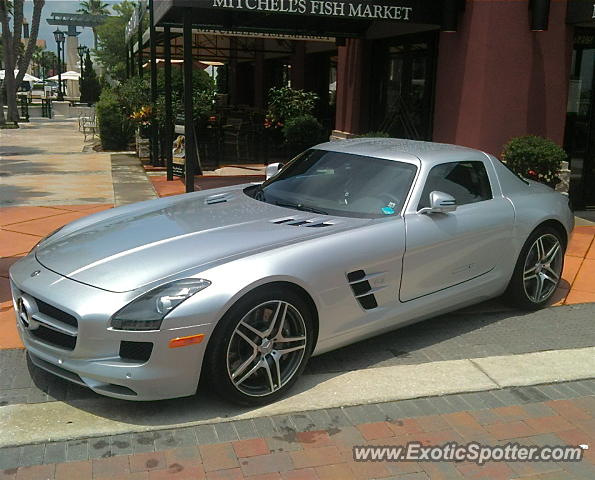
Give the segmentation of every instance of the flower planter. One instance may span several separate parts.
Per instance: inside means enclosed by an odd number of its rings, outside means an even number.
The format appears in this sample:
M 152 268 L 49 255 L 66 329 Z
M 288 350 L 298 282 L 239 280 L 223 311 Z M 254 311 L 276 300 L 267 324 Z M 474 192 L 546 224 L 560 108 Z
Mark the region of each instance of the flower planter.
M 146 138 L 142 136 L 139 130 L 137 130 L 135 139 L 136 141 L 136 151 L 138 156 L 141 160 L 145 159 L 149 159 L 150 155 L 150 142 L 149 138 Z

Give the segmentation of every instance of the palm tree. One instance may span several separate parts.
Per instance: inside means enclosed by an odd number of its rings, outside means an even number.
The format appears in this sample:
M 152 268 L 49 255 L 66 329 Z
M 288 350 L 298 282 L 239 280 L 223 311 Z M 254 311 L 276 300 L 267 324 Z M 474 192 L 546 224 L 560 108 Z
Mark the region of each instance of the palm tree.
M 90 15 L 109 15 L 109 4 L 105 3 L 100 0 L 84 0 L 79 2 L 81 7 L 77 11 L 77 12 Z M 92 27 L 94 38 L 94 48 L 97 49 L 97 34 L 96 27 Z

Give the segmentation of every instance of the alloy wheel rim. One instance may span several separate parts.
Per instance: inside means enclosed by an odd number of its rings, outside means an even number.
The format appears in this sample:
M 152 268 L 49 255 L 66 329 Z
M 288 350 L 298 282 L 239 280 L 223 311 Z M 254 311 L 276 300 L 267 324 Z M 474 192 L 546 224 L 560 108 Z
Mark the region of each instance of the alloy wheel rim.
M 544 234 L 536 239 L 526 256 L 523 272 L 523 283 L 526 295 L 533 303 L 539 303 L 547 299 L 553 294 L 559 283 L 562 269 L 562 248 L 560 242 L 557 237 L 551 234 Z
M 305 354 L 307 342 L 307 334 L 304 320 L 298 309 L 288 302 L 273 299 L 253 308 L 240 320 L 230 339 L 227 350 L 227 372 L 232 383 L 239 391 L 249 396 L 258 397 L 269 395 L 279 390 L 295 376 Z

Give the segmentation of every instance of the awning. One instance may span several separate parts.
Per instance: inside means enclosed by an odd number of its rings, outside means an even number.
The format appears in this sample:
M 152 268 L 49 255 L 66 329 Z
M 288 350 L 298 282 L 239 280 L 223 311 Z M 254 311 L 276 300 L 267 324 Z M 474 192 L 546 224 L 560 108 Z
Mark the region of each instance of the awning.
M 434 0 L 350 0 L 336 1 L 314 0 L 161 0 L 154 3 L 155 13 L 155 25 L 164 26 L 174 26 L 182 24 L 184 16 L 191 12 L 194 27 L 237 31 L 290 33 L 296 35 L 315 35 L 331 37 L 357 37 L 363 35 L 373 22 L 401 22 L 439 25 L 441 16 L 441 3 Z

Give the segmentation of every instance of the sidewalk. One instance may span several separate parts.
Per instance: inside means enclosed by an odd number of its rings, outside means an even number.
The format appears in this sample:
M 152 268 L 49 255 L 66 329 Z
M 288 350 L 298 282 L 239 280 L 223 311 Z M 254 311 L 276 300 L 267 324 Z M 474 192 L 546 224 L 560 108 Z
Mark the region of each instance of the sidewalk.
M 534 387 L 527 387 L 313 411 L 178 429 L 23 446 L 0 450 L 0 478 L 5 479 L 150 479 L 200 479 L 305 480 L 400 479 L 405 480 L 472 479 L 593 480 L 595 474 L 595 380 Z M 438 446 L 453 442 L 462 445 L 473 442 L 492 447 L 515 443 L 524 446 L 570 446 L 587 445 L 581 461 L 489 462 L 481 466 L 473 462 L 389 461 L 354 461 L 353 446 L 402 447 L 409 442 L 418 442 L 425 446 Z

